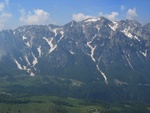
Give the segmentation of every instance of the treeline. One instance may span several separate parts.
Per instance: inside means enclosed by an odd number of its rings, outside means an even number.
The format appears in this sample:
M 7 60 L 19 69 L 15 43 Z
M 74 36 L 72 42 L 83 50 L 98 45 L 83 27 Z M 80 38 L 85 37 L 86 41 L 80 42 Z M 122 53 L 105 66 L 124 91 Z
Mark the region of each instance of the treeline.
M 13 104 L 26 104 L 32 102 L 30 100 L 24 99 L 20 99 L 20 100 L 15 97 L 11 95 L 5 94 L 0 94 L 0 103 Z
M 50 81 L 46 83 L 44 83 L 36 82 L 38 83 L 30 86 L 17 85 L 13 85 L 5 88 L 9 91 L 7 92 L 14 95 L 26 95 L 30 96 L 39 95 L 46 95 L 64 97 L 70 97 L 82 99 L 94 100 L 110 102 L 126 102 L 130 101 L 137 102 L 150 103 L 150 99 L 149 97 L 150 93 L 149 86 L 135 85 L 124 85 L 120 86 L 112 85 L 106 85 L 105 83 L 101 83 L 97 81 L 95 82 L 88 83 L 84 83 L 79 86 L 73 86 L 70 80 L 63 80 L 57 79 L 54 81 Z

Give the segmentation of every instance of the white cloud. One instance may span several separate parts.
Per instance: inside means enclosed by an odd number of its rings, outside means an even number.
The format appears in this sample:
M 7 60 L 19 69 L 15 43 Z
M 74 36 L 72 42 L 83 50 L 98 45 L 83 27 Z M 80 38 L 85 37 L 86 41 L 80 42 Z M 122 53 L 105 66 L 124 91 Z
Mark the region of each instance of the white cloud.
M 5 11 L 7 10 L 5 10 L 9 4 L 9 0 L 5 0 L 5 1 L 0 3 L 0 30 L 5 29 L 9 26 L 8 23 L 12 16 L 12 14 L 8 12 Z
M 126 9 L 127 8 L 123 5 L 121 5 L 121 9 L 122 11 Z
M 3 12 L 0 16 L 0 30 L 3 29 L 7 28 L 5 27 L 7 26 L 5 26 L 7 22 L 11 19 L 12 15 L 11 13 L 7 13 Z
M 112 20 L 116 20 L 118 15 L 118 12 L 112 12 L 112 13 L 107 15 L 108 19 Z
M 72 19 L 76 21 L 80 21 L 88 18 L 96 18 L 94 16 L 86 15 L 82 13 L 77 13 L 79 14 L 74 14 L 72 15 Z
M 136 8 L 132 9 L 130 9 L 127 11 L 126 18 L 129 19 L 135 19 L 138 15 L 136 11 Z
M 0 11 L 3 11 L 5 7 L 4 3 L 0 3 Z
M 28 13 L 27 15 L 24 9 L 21 9 L 20 11 L 21 15 L 20 18 L 20 22 L 24 22 L 22 23 L 31 25 L 35 24 L 37 25 L 44 24 L 49 24 L 50 20 L 49 13 L 48 13 L 41 9 L 38 9 L 34 10 L 34 13 L 28 12 Z
M 117 16 L 119 15 L 118 12 L 111 12 L 111 14 L 104 14 L 101 12 L 98 14 L 101 16 L 103 16 L 109 19 L 110 20 L 115 21 L 113 20 L 117 20 Z
M 3 18 L 9 18 L 13 15 L 10 13 L 2 13 L 0 17 Z
M 0 2 L 0 11 L 2 11 L 7 7 L 5 6 L 9 6 L 9 0 L 5 0 L 4 2 Z
M 87 15 L 86 15 L 82 13 L 77 13 L 79 14 L 74 14 L 72 15 L 72 19 L 76 21 L 80 21 L 88 18 L 97 18 L 95 16 Z M 101 12 L 98 13 L 100 14 L 98 15 L 103 16 L 113 21 L 116 20 L 118 15 L 119 15 L 118 12 L 113 12 L 110 14 L 104 14 Z

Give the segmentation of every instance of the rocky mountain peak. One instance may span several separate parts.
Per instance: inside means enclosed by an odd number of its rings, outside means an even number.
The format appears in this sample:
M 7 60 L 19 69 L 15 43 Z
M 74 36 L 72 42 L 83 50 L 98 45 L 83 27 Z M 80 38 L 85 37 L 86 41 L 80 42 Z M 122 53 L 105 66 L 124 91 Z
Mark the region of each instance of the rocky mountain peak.
M 121 81 L 127 83 L 150 83 L 148 74 L 150 73 L 149 69 L 150 67 L 150 29 L 149 24 L 143 26 L 136 21 L 132 20 L 124 20 L 112 22 L 104 17 L 97 18 L 89 18 L 85 20 L 79 22 L 73 21 L 63 26 L 51 25 L 34 25 L 18 27 L 16 30 L 2 31 L 0 33 L 0 44 L 1 42 L 0 51 L 0 60 L 1 58 L 0 67 L 0 75 L 12 75 L 10 76 L 20 75 L 24 74 L 32 76 L 41 75 L 58 76 L 75 79 L 83 81 L 88 81 L 99 80 L 107 84 L 114 83 L 114 80 Z

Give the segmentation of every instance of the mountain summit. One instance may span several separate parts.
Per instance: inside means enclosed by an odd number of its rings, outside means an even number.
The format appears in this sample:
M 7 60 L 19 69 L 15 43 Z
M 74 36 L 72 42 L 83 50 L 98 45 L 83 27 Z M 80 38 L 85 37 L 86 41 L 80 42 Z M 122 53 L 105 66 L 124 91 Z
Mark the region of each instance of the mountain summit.
M 79 22 L 73 21 L 63 26 L 49 25 L 37 25 L 23 26 L 18 28 L 14 30 L 4 30 L 0 32 L 0 75 L 3 76 L 7 75 L 11 76 L 20 75 L 28 75 L 33 76 L 40 75 L 44 76 L 45 75 L 62 77 L 67 78 L 74 79 L 82 81 L 87 82 L 98 80 L 107 84 L 111 83 L 130 84 L 150 84 L 150 24 L 142 25 L 138 22 L 133 20 L 122 20 L 113 22 L 103 17 L 97 18 L 89 18 L 85 20 Z

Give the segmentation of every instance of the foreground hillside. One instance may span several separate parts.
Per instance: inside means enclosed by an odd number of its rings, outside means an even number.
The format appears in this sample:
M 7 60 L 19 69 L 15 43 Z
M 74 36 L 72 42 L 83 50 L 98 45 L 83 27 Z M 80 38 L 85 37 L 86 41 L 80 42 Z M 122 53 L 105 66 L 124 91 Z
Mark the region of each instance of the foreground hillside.
M 31 97 L 21 97 L 14 100 L 13 101 L 13 97 L 10 102 L 9 99 L 6 102 L 2 103 L 1 101 L 0 106 L 0 113 L 149 113 L 150 111 L 150 105 L 146 104 L 132 103 L 118 103 L 112 104 L 96 101 L 90 101 L 77 99 L 69 98 L 63 98 L 51 96 L 33 96 Z
M 56 96 L 66 98 L 70 97 L 71 98 L 75 98 L 83 100 L 93 101 L 93 102 L 93 104 L 97 104 L 94 102 L 115 103 L 141 103 L 146 104 L 150 102 L 149 96 L 150 94 L 150 86 L 146 85 L 137 85 L 129 84 L 131 85 L 122 84 L 118 83 L 117 85 L 113 85 L 113 84 L 107 85 L 103 82 L 100 82 L 99 80 L 89 83 L 79 81 L 72 79 L 59 78 L 57 77 L 51 76 L 47 76 L 43 77 L 39 76 L 34 77 L 30 77 L 26 75 L 27 76 L 19 76 L 14 78 L 6 77 L 0 79 L 0 94 L 1 102 L 7 102 L 7 101 L 11 103 L 12 102 L 8 100 L 12 98 L 17 100 L 17 97 L 30 97 L 47 95 L 48 96 Z

